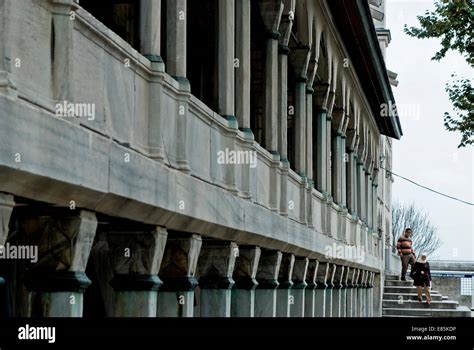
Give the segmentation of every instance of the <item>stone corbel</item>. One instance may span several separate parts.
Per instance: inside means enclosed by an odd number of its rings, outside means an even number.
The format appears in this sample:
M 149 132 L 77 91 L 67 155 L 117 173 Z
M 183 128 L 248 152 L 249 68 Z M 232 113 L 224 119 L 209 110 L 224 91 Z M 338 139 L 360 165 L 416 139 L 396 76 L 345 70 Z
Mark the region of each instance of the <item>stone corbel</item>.
M 58 210 L 58 215 L 34 213 L 19 216 L 20 228 L 30 246 L 37 246 L 37 262 L 28 266 L 25 275 L 25 284 L 28 290 L 39 292 L 57 292 L 61 291 L 82 292 L 89 286 L 91 282 L 86 275 L 85 271 L 97 229 L 97 220 L 94 213 L 82 209 L 77 213 L 68 213 Z
M 341 109 L 337 108 L 339 109 L 334 109 L 332 113 L 332 117 L 333 117 L 331 125 L 332 129 L 337 132 L 337 134 L 342 136 L 343 134 L 344 126 L 346 122 L 346 115 L 344 109 Z
M 268 35 L 273 39 L 279 39 L 280 35 L 279 31 L 278 31 L 284 8 L 284 6 L 281 0 L 258 0 L 259 9 Z
M 226 242 L 211 240 L 203 242 L 198 262 L 199 280 L 200 287 L 203 289 L 231 289 L 235 283 L 232 277 L 236 260 L 239 255 L 239 249 L 236 243 L 232 242 Z
M 0 246 L 4 246 L 8 237 L 9 231 L 9 224 L 11 216 L 15 203 L 13 195 L 2 193 L 0 193 Z
M 291 33 L 294 20 L 294 4 L 292 0 L 288 1 L 285 1 L 283 12 L 280 23 L 279 28 L 280 35 L 279 40 L 279 48 L 287 53 L 289 53 L 288 43 L 291 36 Z
M 195 276 L 198 260 L 202 244 L 202 240 L 200 236 L 195 234 L 190 234 L 189 236 L 177 237 L 168 237 L 159 273 L 160 277 L 163 281 L 163 285 L 160 290 L 163 291 L 192 291 L 198 284 L 197 280 Z
M 344 271 L 345 267 L 342 265 L 335 265 L 334 274 L 334 278 L 333 285 L 334 283 L 334 288 L 339 289 L 343 287 L 343 283 Z
M 326 263 L 319 262 L 319 266 L 317 272 L 316 279 L 317 289 L 326 289 L 328 286 L 327 282 L 329 273 L 329 265 L 330 264 Z
M 292 64 L 295 74 L 295 78 L 297 82 L 307 82 L 308 75 L 307 77 L 308 72 L 310 57 L 310 48 L 307 46 L 299 46 L 291 50 L 289 57 L 290 63 Z
M 314 85 L 315 94 L 314 92 L 313 98 L 314 103 L 317 107 L 318 109 L 323 110 L 327 110 L 328 101 L 329 95 L 329 84 L 327 83 L 323 83 L 319 82 Z
M 296 258 L 294 264 L 292 280 L 293 282 L 293 289 L 303 289 L 307 287 L 306 279 L 307 269 L 308 271 L 309 259 L 307 258 Z
M 284 253 L 283 256 L 282 261 L 280 267 L 279 275 L 278 279 L 279 283 L 279 288 L 284 289 L 288 289 L 292 287 L 293 285 L 292 276 L 293 278 L 293 272 L 295 261 L 295 256 L 292 254 L 288 254 Z
M 315 77 L 316 75 L 318 64 L 317 60 L 313 59 L 310 59 L 308 66 L 307 73 L 307 93 L 313 94 L 314 92 L 313 86 Z
M 112 232 L 107 234 L 107 239 L 109 247 L 110 258 L 114 269 L 114 276 L 110 283 L 115 291 L 143 291 L 158 290 L 162 283 L 158 276 L 165 248 L 167 237 L 167 232 L 165 228 L 158 227 L 150 232 Z
M 239 246 L 239 254 L 236 261 L 235 266 L 233 277 L 235 281 L 235 288 L 240 289 L 254 289 L 257 287 L 258 283 L 256 279 L 261 253 L 261 249 L 256 246 Z
M 319 267 L 319 261 L 315 260 L 310 260 L 308 265 L 306 277 L 307 289 L 316 289 L 317 285 L 317 275 Z
M 258 284 L 258 289 L 276 289 L 279 284 L 278 279 L 280 268 L 282 261 L 282 253 L 279 251 L 266 251 L 264 250 L 261 254 L 258 268 L 256 277 Z

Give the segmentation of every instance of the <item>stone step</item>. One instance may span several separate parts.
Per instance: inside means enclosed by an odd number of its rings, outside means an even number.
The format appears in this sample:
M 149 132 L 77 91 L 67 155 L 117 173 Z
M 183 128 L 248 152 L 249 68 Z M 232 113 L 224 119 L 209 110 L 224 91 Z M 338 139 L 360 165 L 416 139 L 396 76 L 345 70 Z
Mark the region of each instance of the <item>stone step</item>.
M 386 281 L 389 280 L 399 280 L 400 276 L 398 275 L 385 275 L 385 279 Z
M 383 296 L 383 300 L 399 300 L 401 295 L 403 300 L 417 300 L 417 294 L 415 293 L 406 294 L 396 293 L 384 293 Z M 435 301 L 448 300 L 446 296 L 445 300 L 444 297 L 440 294 L 435 294 L 431 293 L 432 300 Z M 423 295 L 423 300 L 425 300 L 425 298 Z
M 459 306 L 456 310 L 446 309 L 436 309 L 414 308 L 382 308 L 382 317 L 392 316 L 417 317 L 471 317 L 471 313 L 470 309 L 464 306 Z
M 420 302 L 417 300 L 405 300 L 401 303 L 397 300 L 383 300 L 383 308 L 400 308 L 415 309 L 413 308 L 420 309 L 449 309 L 454 310 L 458 307 L 458 303 L 454 301 L 441 301 L 443 300 L 436 301 L 432 300 L 431 304 L 427 304 L 426 301 Z
M 418 318 L 418 316 L 415 316 L 411 315 L 413 316 L 399 315 L 384 315 L 381 317 L 386 318 Z
M 417 293 L 417 288 L 413 286 L 388 286 L 384 287 L 384 293 L 397 293 L 404 294 Z M 439 294 L 439 292 L 437 291 L 431 290 L 431 293 L 434 294 Z
M 385 281 L 385 286 L 413 286 L 413 281 L 411 280 L 404 281 L 396 280 L 388 280 L 390 281 Z

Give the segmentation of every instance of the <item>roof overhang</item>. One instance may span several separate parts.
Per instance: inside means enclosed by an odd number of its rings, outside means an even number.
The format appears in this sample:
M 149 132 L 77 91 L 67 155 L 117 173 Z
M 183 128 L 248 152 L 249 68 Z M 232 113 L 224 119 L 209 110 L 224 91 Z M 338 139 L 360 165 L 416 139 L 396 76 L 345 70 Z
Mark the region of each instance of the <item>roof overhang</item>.
M 364 0 L 331 0 L 327 2 L 335 23 L 336 27 L 339 32 L 364 91 L 363 91 L 369 102 L 370 108 L 375 119 L 381 134 L 398 139 L 403 135 L 399 118 L 395 107 L 395 102 L 384 60 L 379 44 L 376 31 L 373 22 L 368 2 Z M 390 112 L 387 116 L 382 113 L 383 107 Z

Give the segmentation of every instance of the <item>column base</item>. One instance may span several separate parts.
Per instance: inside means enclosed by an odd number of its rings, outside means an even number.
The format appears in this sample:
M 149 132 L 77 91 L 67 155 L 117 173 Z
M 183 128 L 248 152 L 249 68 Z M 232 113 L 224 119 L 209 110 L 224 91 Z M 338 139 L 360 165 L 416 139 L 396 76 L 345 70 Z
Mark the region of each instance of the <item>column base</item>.
M 186 77 L 172 76 L 179 84 L 180 86 L 180 90 L 187 92 L 190 92 L 191 90 L 190 86 L 190 82 Z
M 238 129 L 238 121 L 236 117 L 232 115 L 222 115 L 222 117 L 228 121 L 228 127 L 232 129 Z

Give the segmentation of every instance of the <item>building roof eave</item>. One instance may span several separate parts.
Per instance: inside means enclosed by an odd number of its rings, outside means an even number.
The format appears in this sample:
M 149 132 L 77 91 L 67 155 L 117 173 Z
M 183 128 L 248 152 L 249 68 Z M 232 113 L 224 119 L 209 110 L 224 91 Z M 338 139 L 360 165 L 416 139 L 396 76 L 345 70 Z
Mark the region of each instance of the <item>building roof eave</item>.
M 369 102 L 371 110 L 381 134 L 397 139 L 400 139 L 403 134 L 398 114 L 395 109 L 390 108 L 395 105 L 395 101 L 391 87 L 384 60 L 379 44 L 374 24 L 371 16 L 369 4 L 365 1 L 354 1 L 334 0 L 328 2 L 329 7 L 335 22 L 337 28 L 348 51 L 350 59 L 361 82 L 365 94 Z M 381 116 L 381 109 L 384 104 L 389 107 L 391 112 L 391 116 Z

